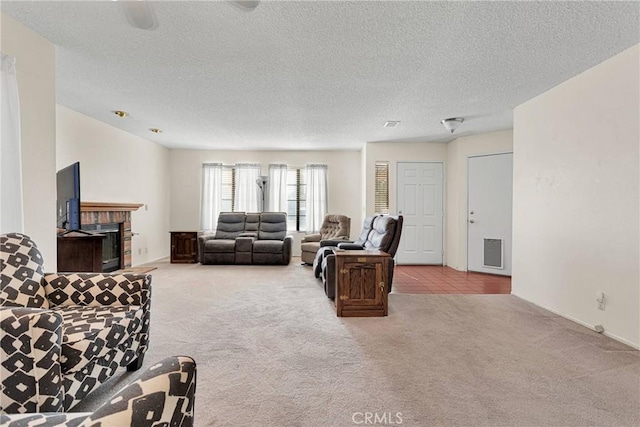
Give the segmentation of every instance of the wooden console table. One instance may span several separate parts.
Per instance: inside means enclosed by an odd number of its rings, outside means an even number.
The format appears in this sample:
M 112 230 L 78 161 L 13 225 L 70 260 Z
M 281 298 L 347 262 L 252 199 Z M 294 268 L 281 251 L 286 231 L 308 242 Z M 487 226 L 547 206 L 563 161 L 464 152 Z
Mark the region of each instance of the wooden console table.
M 363 317 L 384 316 L 388 315 L 388 297 L 387 293 L 389 254 L 376 250 L 349 250 L 336 252 L 336 295 L 335 299 L 337 316 L 352 317 Z

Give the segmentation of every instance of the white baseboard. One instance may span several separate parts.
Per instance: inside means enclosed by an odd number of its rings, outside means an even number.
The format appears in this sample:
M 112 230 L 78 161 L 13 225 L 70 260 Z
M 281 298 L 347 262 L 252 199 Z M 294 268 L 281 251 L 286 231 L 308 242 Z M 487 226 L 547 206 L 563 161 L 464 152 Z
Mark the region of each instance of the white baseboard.
M 539 304 L 519 295 L 515 294 L 512 291 L 512 295 L 520 299 L 559 316 L 576 323 L 589 329 L 594 330 L 595 326 L 573 317 L 560 312 L 556 310 Z M 605 330 L 602 334 L 606 336 L 640 351 L 640 345 L 632 342 L 615 334 L 610 333 Z

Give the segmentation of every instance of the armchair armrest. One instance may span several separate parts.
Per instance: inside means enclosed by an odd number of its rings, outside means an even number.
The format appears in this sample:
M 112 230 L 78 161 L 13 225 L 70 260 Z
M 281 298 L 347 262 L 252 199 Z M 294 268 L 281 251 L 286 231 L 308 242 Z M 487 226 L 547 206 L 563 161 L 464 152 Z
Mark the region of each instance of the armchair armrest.
M 140 345 L 137 355 L 143 355 L 146 351 L 148 344 L 150 318 L 151 286 L 152 276 L 147 274 L 80 273 L 47 273 L 42 280 L 45 288 L 46 296 L 50 303 L 51 307 L 75 305 L 90 306 L 117 306 L 132 305 L 142 307 L 142 328 L 140 332 Z
M 149 368 L 135 381 L 122 389 L 92 414 L 81 426 L 86 427 L 98 425 L 106 426 L 171 425 L 188 427 L 193 425 L 196 378 L 196 364 L 194 360 L 185 356 L 174 356 L 165 359 Z M 160 393 L 163 399 L 157 398 Z
M 181 356 L 173 356 L 165 359 L 149 368 L 135 381 L 122 389 L 94 412 L 63 413 L 0 414 L 0 424 L 9 427 L 20 427 L 31 425 L 46 427 L 77 425 L 83 427 L 102 425 L 104 426 L 171 425 L 193 427 L 196 375 L 196 365 L 192 358 Z
M 144 306 L 148 304 L 150 298 L 151 284 L 151 275 L 143 274 L 82 273 L 51 273 L 45 275 L 43 279 L 46 295 L 52 307 L 59 306 L 79 305 L 88 306 L 112 306 L 129 305 Z
M 340 249 L 351 250 L 360 250 L 364 249 L 364 246 L 362 245 L 351 242 L 347 242 L 343 243 L 340 243 L 336 246 Z
M 321 240 L 321 236 L 320 233 L 315 233 L 311 234 L 308 234 L 302 237 L 301 242 L 301 243 L 314 242 L 318 242 Z
M 0 328 L 2 332 L 2 344 L 0 348 L 0 376 L 3 380 L 0 395 L 0 411 L 8 413 L 35 412 L 59 412 L 63 410 L 64 393 L 60 360 L 61 356 L 62 330 L 63 319 L 61 315 L 50 310 L 31 308 L 0 308 Z
M 348 243 L 352 243 L 352 241 L 338 238 L 322 240 L 320 240 L 320 247 L 324 247 L 331 246 L 336 247 L 340 244 Z

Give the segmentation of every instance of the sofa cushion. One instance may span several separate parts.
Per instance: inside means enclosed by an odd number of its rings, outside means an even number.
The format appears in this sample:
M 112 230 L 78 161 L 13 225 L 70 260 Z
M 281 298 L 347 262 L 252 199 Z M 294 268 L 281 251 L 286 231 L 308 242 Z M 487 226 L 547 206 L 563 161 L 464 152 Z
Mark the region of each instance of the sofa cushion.
M 257 236 L 257 234 L 259 230 L 260 220 L 260 214 L 258 213 L 247 213 L 245 219 L 245 231 L 248 232 L 255 232 Z
M 224 253 L 235 252 L 235 247 L 236 241 L 227 239 L 213 239 L 205 242 L 204 249 L 205 253 Z
M 58 307 L 54 310 L 63 316 L 62 354 L 61 363 L 63 373 L 79 371 L 95 359 L 103 356 L 112 349 L 122 344 L 142 329 L 142 307 L 129 305 L 121 306 L 73 306 Z
M 265 253 L 282 254 L 284 245 L 282 240 L 256 240 L 253 245 L 253 253 Z
M 258 237 L 261 240 L 278 240 L 282 241 L 286 237 L 287 225 L 287 218 L 286 213 L 280 212 L 269 212 L 260 214 L 260 225 Z
M 245 212 L 235 212 L 231 213 L 228 213 L 222 213 L 219 215 L 215 239 L 234 239 L 240 235 L 240 233 L 244 232 L 245 222 Z
M 18 233 L 10 233 L 2 236 L 1 249 L 2 268 L 0 278 L 0 305 L 5 306 L 42 308 L 49 308 L 48 301 L 45 296 L 45 290 L 41 283 L 43 275 L 43 259 L 35 243 L 28 236 Z

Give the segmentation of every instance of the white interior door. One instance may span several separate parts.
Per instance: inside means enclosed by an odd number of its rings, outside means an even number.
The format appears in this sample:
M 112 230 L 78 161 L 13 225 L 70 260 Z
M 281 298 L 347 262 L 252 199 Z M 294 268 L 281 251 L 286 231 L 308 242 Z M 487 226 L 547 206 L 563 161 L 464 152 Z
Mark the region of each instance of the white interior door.
M 397 175 L 398 179 L 397 196 L 398 213 L 404 216 L 404 225 L 396 258 L 397 264 L 443 264 L 443 164 L 435 162 L 423 162 L 417 163 L 399 162 Z
M 473 157 L 468 159 L 468 254 L 467 258 L 468 270 L 503 275 L 511 275 L 512 225 L 513 154 L 511 153 Z

